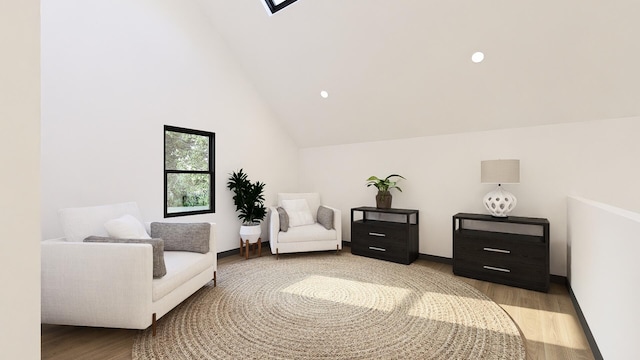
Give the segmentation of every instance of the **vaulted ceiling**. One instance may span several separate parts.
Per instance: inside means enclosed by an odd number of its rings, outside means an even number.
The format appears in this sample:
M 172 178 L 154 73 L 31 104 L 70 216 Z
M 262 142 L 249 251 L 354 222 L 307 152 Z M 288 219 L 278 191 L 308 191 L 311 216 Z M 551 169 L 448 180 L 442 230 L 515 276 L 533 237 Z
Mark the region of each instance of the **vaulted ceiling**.
M 200 0 L 215 29 L 220 33 L 254 85 L 301 147 L 307 147 L 560 123 L 640 115 L 640 2 L 635 0 L 527 0 L 521 1 L 499 0 L 300 0 L 270 17 L 260 0 Z M 471 62 L 471 54 L 482 51 L 486 58 L 480 63 Z M 330 93 L 326 99 L 319 96 L 322 89 Z

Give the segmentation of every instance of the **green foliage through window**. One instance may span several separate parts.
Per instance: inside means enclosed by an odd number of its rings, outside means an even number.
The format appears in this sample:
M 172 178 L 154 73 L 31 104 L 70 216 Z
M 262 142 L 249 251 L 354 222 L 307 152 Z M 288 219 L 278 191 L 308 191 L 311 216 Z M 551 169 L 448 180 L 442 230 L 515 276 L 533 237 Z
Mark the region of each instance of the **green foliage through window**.
M 165 162 L 164 166 L 165 178 L 165 217 L 178 216 L 214 212 L 214 170 L 213 172 L 215 134 L 210 132 L 165 126 L 164 136 Z

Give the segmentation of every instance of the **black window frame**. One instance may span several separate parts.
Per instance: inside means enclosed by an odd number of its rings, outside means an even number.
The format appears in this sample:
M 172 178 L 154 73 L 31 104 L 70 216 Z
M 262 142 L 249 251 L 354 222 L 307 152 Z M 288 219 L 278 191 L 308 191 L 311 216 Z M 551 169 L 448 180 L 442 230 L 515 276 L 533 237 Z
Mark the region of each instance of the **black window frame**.
M 264 0 L 265 2 L 272 14 L 274 14 L 297 1 L 298 0 L 286 0 L 281 3 L 277 5 L 276 6 L 273 0 Z
M 204 214 L 215 213 L 215 139 L 215 133 L 206 131 L 185 128 L 167 125 L 164 125 L 163 138 L 163 158 L 164 180 L 164 193 L 163 197 L 164 201 L 164 218 Z M 166 147 L 167 146 L 166 135 L 167 131 L 204 136 L 209 137 L 209 153 L 208 170 L 204 171 L 180 170 L 167 170 Z M 209 200 L 210 208 L 205 210 L 200 210 L 177 212 L 168 213 L 168 191 L 167 187 L 169 174 L 182 174 L 180 173 L 193 174 L 209 174 L 210 178 Z

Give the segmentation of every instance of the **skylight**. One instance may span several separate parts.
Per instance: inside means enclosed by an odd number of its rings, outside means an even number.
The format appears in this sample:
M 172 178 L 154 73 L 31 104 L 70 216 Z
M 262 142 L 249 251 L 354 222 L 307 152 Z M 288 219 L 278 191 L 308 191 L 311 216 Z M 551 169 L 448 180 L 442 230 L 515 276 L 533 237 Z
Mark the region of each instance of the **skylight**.
M 264 0 L 264 2 L 268 10 L 271 14 L 275 14 L 278 10 L 279 11 L 297 1 L 298 0 Z

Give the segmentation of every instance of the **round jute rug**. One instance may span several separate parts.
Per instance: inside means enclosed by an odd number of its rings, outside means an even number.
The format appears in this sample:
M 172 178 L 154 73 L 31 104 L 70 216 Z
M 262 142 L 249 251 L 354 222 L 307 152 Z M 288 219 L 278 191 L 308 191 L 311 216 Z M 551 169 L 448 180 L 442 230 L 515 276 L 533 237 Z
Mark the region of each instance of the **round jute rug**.
M 344 251 L 337 255 L 333 253 L 312 253 L 281 256 L 278 261 L 273 255 L 218 266 L 218 287 L 207 285 L 158 321 L 157 336 L 152 337 L 150 329 L 141 332 L 134 341 L 133 359 L 495 359 L 513 360 L 526 358 L 524 344 L 517 327 L 499 306 L 479 291 L 452 276 L 416 263 L 404 265 L 357 256 Z

